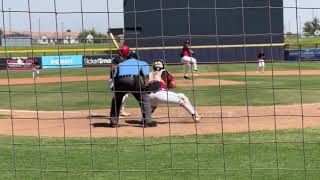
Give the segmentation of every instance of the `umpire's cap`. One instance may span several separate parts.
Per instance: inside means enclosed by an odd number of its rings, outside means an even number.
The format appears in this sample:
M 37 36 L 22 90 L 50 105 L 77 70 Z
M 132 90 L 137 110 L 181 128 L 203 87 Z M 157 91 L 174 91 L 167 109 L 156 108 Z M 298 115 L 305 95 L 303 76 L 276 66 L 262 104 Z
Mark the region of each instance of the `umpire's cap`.
M 128 57 L 130 50 L 131 49 L 127 46 L 125 45 L 121 47 L 120 46 L 119 52 L 122 57 Z

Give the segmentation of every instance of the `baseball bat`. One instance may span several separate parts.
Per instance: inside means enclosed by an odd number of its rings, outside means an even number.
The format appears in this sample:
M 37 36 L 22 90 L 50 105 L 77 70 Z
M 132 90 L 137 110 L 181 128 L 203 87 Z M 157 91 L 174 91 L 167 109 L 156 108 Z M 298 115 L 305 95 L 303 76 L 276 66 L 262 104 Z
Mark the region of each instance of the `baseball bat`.
M 113 34 L 113 33 L 110 32 L 109 35 L 114 45 L 115 45 L 118 50 L 119 50 L 119 46 Z

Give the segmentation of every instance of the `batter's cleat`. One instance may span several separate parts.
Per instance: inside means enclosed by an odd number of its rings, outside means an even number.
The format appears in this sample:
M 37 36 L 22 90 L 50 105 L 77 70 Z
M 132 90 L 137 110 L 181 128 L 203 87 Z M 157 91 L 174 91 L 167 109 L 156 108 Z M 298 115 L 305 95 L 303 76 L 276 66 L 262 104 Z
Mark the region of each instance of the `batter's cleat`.
M 191 79 L 187 76 L 184 76 L 184 79 L 189 80 Z
M 195 122 L 199 122 L 202 118 L 203 117 L 199 114 L 197 113 L 192 115 L 193 119 Z
M 150 121 L 142 121 L 141 123 L 142 127 L 146 128 L 151 127 L 156 127 L 157 126 L 157 122 L 152 120 L 148 120 Z
M 118 124 L 117 118 L 113 117 L 110 119 L 110 127 L 115 128 L 119 125 Z
M 120 111 L 120 116 L 126 117 L 131 115 L 131 114 L 124 111 L 122 111 L 121 113 Z
M 156 111 L 157 106 L 153 106 L 151 107 L 152 109 L 151 113 L 154 113 L 155 109 Z

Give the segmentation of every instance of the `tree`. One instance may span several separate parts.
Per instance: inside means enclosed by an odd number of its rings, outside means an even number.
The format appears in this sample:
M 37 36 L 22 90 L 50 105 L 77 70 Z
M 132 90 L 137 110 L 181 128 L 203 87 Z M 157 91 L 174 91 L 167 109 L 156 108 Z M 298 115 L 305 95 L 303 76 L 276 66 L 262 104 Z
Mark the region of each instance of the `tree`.
M 310 35 L 314 35 L 314 33 L 316 30 L 320 30 L 320 22 L 318 18 L 314 18 L 312 21 L 308 21 L 304 23 L 304 25 L 303 29 L 305 33 Z

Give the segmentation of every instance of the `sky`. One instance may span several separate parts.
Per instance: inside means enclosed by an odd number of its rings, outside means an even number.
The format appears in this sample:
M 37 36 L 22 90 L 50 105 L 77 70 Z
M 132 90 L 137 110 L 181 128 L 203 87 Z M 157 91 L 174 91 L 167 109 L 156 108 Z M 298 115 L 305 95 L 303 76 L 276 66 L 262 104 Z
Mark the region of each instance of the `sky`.
M 6 31 L 30 31 L 30 26 L 33 32 L 34 31 L 48 32 L 65 31 L 69 29 L 74 32 L 78 32 L 94 28 L 100 32 L 107 32 L 108 27 L 115 28 L 121 28 L 124 26 L 123 17 L 123 0 L 1 0 L 2 6 L 1 10 L 0 27 Z M 305 21 L 309 21 L 314 17 L 320 17 L 320 0 L 284 0 L 284 33 L 289 31 L 294 32 L 301 32 L 301 27 Z M 296 16 L 296 1 L 298 5 L 298 13 Z M 82 11 L 86 13 L 81 13 L 81 3 L 82 1 Z M 29 7 L 32 13 L 28 13 Z M 54 11 L 58 12 L 57 16 L 55 15 Z M 304 8 L 314 8 L 312 9 L 302 9 Z M 299 26 L 297 29 L 297 23 Z

